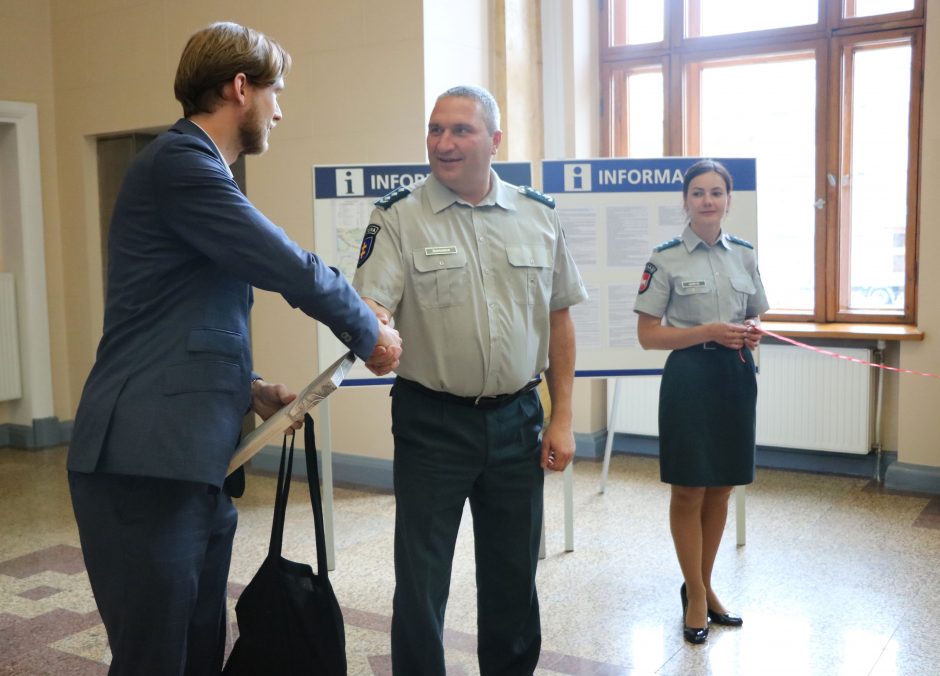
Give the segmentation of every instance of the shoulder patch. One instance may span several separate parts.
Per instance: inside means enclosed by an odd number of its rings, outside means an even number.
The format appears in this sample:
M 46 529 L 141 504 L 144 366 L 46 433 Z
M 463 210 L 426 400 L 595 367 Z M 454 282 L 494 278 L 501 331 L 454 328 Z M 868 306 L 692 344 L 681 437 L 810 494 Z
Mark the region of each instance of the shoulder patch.
M 382 227 L 376 224 L 371 224 L 367 227 L 360 249 L 359 257 L 357 263 L 357 268 L 362 266 L 370 256 L 374 248 L 376 238 Z
M 398 201 L 409 195 L 412 189 L 411 186 L 402 186 L 388 193 L 374 203 L 376 207 L 386 210 Z
M 529 186 L 519 186 L 518 189 L 519 193 L 529 198 L 537 201 L 547 206 L 552 209 L 554 209 L 556 204 L 554 198 L 539 191 Z
M 640 294 L 646 293 L 652 281 L 653 276 L 658 269 L 652 262 L 648 262 L 645 267 L 638 292 Z
M 669 249 L 679 245 L 682 241 L 681 237 L 677 237 L 660 244 L 654 248 L 654 252 L 661 252 Z
M 745 240 L 733 235 L 728 235 L 728 239 L 732 242 L 750 249 L 754 248 L 753 244 Z

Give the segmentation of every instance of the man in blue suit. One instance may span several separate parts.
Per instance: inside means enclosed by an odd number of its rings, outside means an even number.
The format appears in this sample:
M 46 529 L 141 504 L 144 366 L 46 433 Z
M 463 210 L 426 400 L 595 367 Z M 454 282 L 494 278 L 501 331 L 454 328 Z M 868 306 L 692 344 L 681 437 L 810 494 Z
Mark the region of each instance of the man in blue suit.
M 241 491 L 224 480 L 238 440 L 243 416 L 251 409 L 265 419 L 296 396 L 280 384 L 267 383 L 253 372 L 248 326 L 253 286 L 280 293 L 289 303 L 327 326 L 379 376 L 396 368 L 402 344 L 396 331 L 375 317 L 339 272 L 293 242 L 246 199 L 233 180 L 229 166 L 241 155 L 265 152 L 270 131 L 282 117 L 277 100 L 291 58 L 276 42 L 253 30 L 231 23 L 216 23 L 192 35 L 183 52 L 175 79 L 176 94 L 185 117 L 151 143 L 131 165 L 117 200 L 110 230 L 108 280 L 103 335 L 76 414 L 68 460 L 69 482 L 87 570 L 113 653 L 110 674 L 203 675 L 221 671 L 226 629 L 226 587 L 237 515 L 230 496 Z

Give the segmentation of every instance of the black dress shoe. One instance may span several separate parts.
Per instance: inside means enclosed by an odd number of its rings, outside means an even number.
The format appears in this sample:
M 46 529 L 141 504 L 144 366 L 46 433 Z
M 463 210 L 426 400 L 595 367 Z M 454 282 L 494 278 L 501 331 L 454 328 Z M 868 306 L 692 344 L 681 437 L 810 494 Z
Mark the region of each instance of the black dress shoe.
M 705 643 L 708 637 L 709 631 L 708 627 L 702 628 L 698 628 L 690 627 L 683 625 L 683 636 L 686 642 L 697 645 Z
M 727 613 L 719 613 L 709 608 L 708 611 L 709 621 L 715 624 L 726 626 L 738 627 L 743 625 L 743 619 L 739 616 Z
M 707 639 L 709 631 L 707 627 L 701 628 L 690 627 L 684 624 L 683 627 L 683 637 L 688 642 L 696 645 L 705 643 Z M 686 585 L 684 582 L 680 588 L 680 596 L 683 612 L 683 621 L 685 621 L 688 606 L 688 602 Z

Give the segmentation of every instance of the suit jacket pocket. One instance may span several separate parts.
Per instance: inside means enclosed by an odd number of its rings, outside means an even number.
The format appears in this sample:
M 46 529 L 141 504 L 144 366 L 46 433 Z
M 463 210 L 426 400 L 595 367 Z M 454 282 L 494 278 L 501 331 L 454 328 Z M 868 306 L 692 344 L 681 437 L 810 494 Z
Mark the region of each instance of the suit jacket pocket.
M 241 366 L 235 363 L 220 361 L 191 361 L 170 366 L 165 369 L 162 379 L 161 392 L 166 395 L 173 395 L 200 392 L 222 392 L 235 393 L 244 387 L 245 381 Z
M 209 328 L 197 328 L 190 331 L 187 341 L 187 351 L 192 352 L 209 352 L 238 358 L 242 353 L 243 339 L 240 333 L 221 329 Z

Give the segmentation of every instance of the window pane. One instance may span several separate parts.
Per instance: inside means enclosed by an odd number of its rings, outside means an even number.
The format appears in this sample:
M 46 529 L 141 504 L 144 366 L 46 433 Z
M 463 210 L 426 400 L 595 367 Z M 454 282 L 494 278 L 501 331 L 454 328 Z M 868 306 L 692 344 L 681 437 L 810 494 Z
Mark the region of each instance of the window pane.
M 776 2 L 748 0 L 687 0 L 687 13 L 688 19 L 686 32 L 688 37 L 718 35 L 803 25 L 816 24 L 818 20 L 818 0 L 787 0 L 783 2 Z
M 914 7 L 914 0 L 846 0 L 844 5 L 845 17 L 861 17 L 905 11 L 911 11 Z
M 663 77 L 661 71 L 646 73 L 640 73 L 629 76 L 627 81 L 628 93 L 628 141 L 629 157 L 662 157 L 664 148 L 663 133 L 664 126 Z
M 700 153 L 705 156 L 757 157 L 758 241 L 761 275 L 773 310 L 812 310 L 814 306 L 815 156 L 816 65 L 814 55 L 791 55 L 787 60 L 769 58 L 740 65 L 704 65 L 701 78 Z
M 848 303 L 849 308 L 904 309 L 904 264 L 907 211 L 911 49 L 909 44 L 856 50 L 852 72 L 851 129 L 851 166 L 846 168 L 843 186 L 849 193 L 847 222 L 851 239 L 850 281 L 851 293 Z
M 627 44 L 631 45 L 663 42 L 664 36 L 664 0 L 619 0 L 611 3 L 614 24 L 613 28 L 614 44 L 622 45 Z

